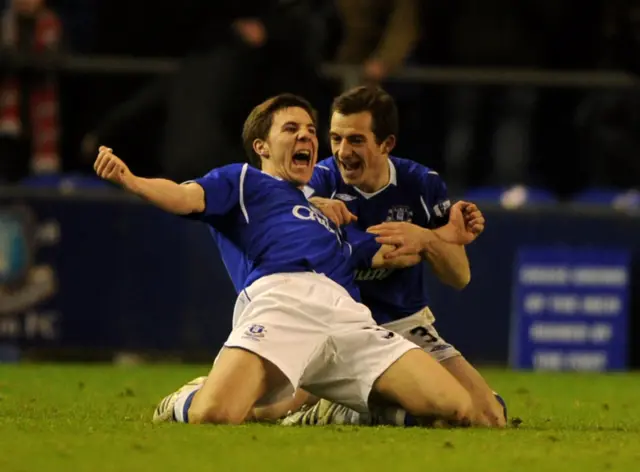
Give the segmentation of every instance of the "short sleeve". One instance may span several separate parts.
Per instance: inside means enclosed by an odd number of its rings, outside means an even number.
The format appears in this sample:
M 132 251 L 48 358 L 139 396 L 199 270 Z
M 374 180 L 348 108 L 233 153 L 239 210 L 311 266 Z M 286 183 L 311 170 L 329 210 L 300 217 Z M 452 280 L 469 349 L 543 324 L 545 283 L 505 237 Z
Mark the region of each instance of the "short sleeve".
M 204 176 L 189 182 L 197 183 L 204 189 L 205 197 L 205 211 L 199 215 L 202 217 L 221 216 L 225 215 L 238 205 L 243 206 L 244 182 L 248 164 L 241 165 L 233 164 L 212 170 Z
M 447 224 L 449 219 L 451 204 L 448 194 L 447 186 L 439 174 L 433 171 L 429 171 L 425 176 L 423 186 L 421 193 L 421 203 L 424 208 L 428 218 L 428 227 L 432 229 L 438 228 Z

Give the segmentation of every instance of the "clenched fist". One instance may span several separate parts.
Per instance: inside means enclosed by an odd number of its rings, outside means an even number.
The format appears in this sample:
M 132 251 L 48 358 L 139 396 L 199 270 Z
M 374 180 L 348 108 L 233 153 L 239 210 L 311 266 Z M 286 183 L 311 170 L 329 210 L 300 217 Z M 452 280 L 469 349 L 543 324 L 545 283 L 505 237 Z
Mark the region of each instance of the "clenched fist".
M 470 244 L 484 231 L 485 225 L 485 219 L 482 213 L 474 203 L 460 201 L 453 205 L 450 211 L 450 218 L 449 225 L 453 230 L 450 234 L 454 235 L 453 239 L 448 242 L 464 245 Z
M 113 150 L 102 145 L 99 149 L 99 153 L 94 164 L 94 169 L 97 175 L 102 178 L 120 186 L 126 189 L 130 189 L 134 178 L 134 176 L 130 171 L 125 163 L 119 158 L 113 154 Z

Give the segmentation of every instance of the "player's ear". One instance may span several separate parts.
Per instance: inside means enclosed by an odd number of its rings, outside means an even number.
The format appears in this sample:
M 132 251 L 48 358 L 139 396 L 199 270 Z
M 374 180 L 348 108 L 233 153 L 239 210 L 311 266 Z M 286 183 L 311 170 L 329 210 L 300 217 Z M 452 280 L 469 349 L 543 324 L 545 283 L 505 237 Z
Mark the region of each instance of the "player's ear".
M 255 139 L 253 142 L 253 148 L 254 152 L 262 158 L 268 158 L 269 156 L 269 150 L 266 141 L 259 139 Z
M 390 154 L 394 148 L 396 144 L 396 139 L 395 135 L 390 135 L 382 142 L 381 147 L 381 151 L 386 154 Z

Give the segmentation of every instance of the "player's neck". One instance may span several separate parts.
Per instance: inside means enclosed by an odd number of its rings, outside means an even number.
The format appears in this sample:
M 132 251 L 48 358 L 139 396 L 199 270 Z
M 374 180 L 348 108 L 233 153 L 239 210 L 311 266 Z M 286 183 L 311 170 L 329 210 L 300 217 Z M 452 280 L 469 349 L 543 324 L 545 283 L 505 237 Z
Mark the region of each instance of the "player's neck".
M 370 172 L 371 178 L 366 181 L 361 183 L 358 187 L 360 190 L 366 193 L 374 193 L 389 185 L 391 178 L 391 171 L 388 158 L 385 158 L 379 169 L 376 169 Z
M 262 172 L 269 175 L 274 178 L 279 180 L 286 181 L 296 186 L 299 190 L 303 190 L 305 186 L 304 184 L 298 184 L 288 179 L 284 176 L 280 175 L 276 170 L 268 168 L 262 168 Z

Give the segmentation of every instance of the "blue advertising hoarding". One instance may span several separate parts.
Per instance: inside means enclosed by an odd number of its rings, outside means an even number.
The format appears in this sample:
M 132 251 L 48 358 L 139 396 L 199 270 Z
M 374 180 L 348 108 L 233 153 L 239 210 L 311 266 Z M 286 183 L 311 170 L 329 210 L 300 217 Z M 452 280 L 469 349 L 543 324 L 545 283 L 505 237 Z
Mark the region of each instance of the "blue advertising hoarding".
M 511 366 L 520 369 L 594 371 L 625 370 L 628 366 L 628 331 L 631 254 L 624 250 L 557 248 L 522 248 L 518 252 L 515 262 L 510 360 Z
M 55 221 L 37 222 L 35 215 L 29 207 L 22 205 L 17 205 L 10 207 L 0 207 L 0 339 L 36 338 L 46 340 L 54 339 L 55 324 L 58 314 L 50 308 L 55 304 L 58 283 L 53 266 L 55 255 L 47 253 L 58 244 L 59 228 Z M 51 256 L 45 261 L 40 255 Z
M 0 189 L 0 361 L 38 350 L 68 352 L 87 349 L 101 353 L 130 351 L 204 360 L 213 359 L 230 331 L 235 292 L 206 226 L 169 215 L 120 193 L 68 194 Z M 559 241 L 578 247 L 629 247 L 636 271 L 627 292 L 640 294 L 640 218 L 608 211 L 581 213 L 552 210 L 541 212 L 489 210 L 484 212 L 493 224 L 468 250 L 473 270 L 472 282 L 462 294 L 444 287 L 431 273 L 432 310 L 437 314 L 439 332 L 475 363 L 507 364 L 511 347 L 509 318 L 513 310 L 513 290 L 520 291 L 519 284 L 513 284 L 513 269 L 520 247 L 557 245 Z M 627 339 L 633 339 L 633 333 L 616 328 L 621 353 L 625 357 Z M 591 311 L 606 303 L 617 312 L 616 303 L 597 298 L 586 300 Z M 640 319 L 640 299 L 630 305 L 623 298 L 624 308 Z M 640 366 L 640 348 L 628 345 L 635 366 Z M 540 304 L 534 297 L 529 304 Z M 640 329 L 639 323 L 629 329 Z
M 235 294 L 204 225 L 183 220 L 143 204 L 119 198 L 106 198 L 96 201 L 88 199 L 35 199 L 0 199 L 0 361 L 18 357 L 15 353 L 26 348 L 172 352 L 190 351 L 216 354 L 229 332 Z

